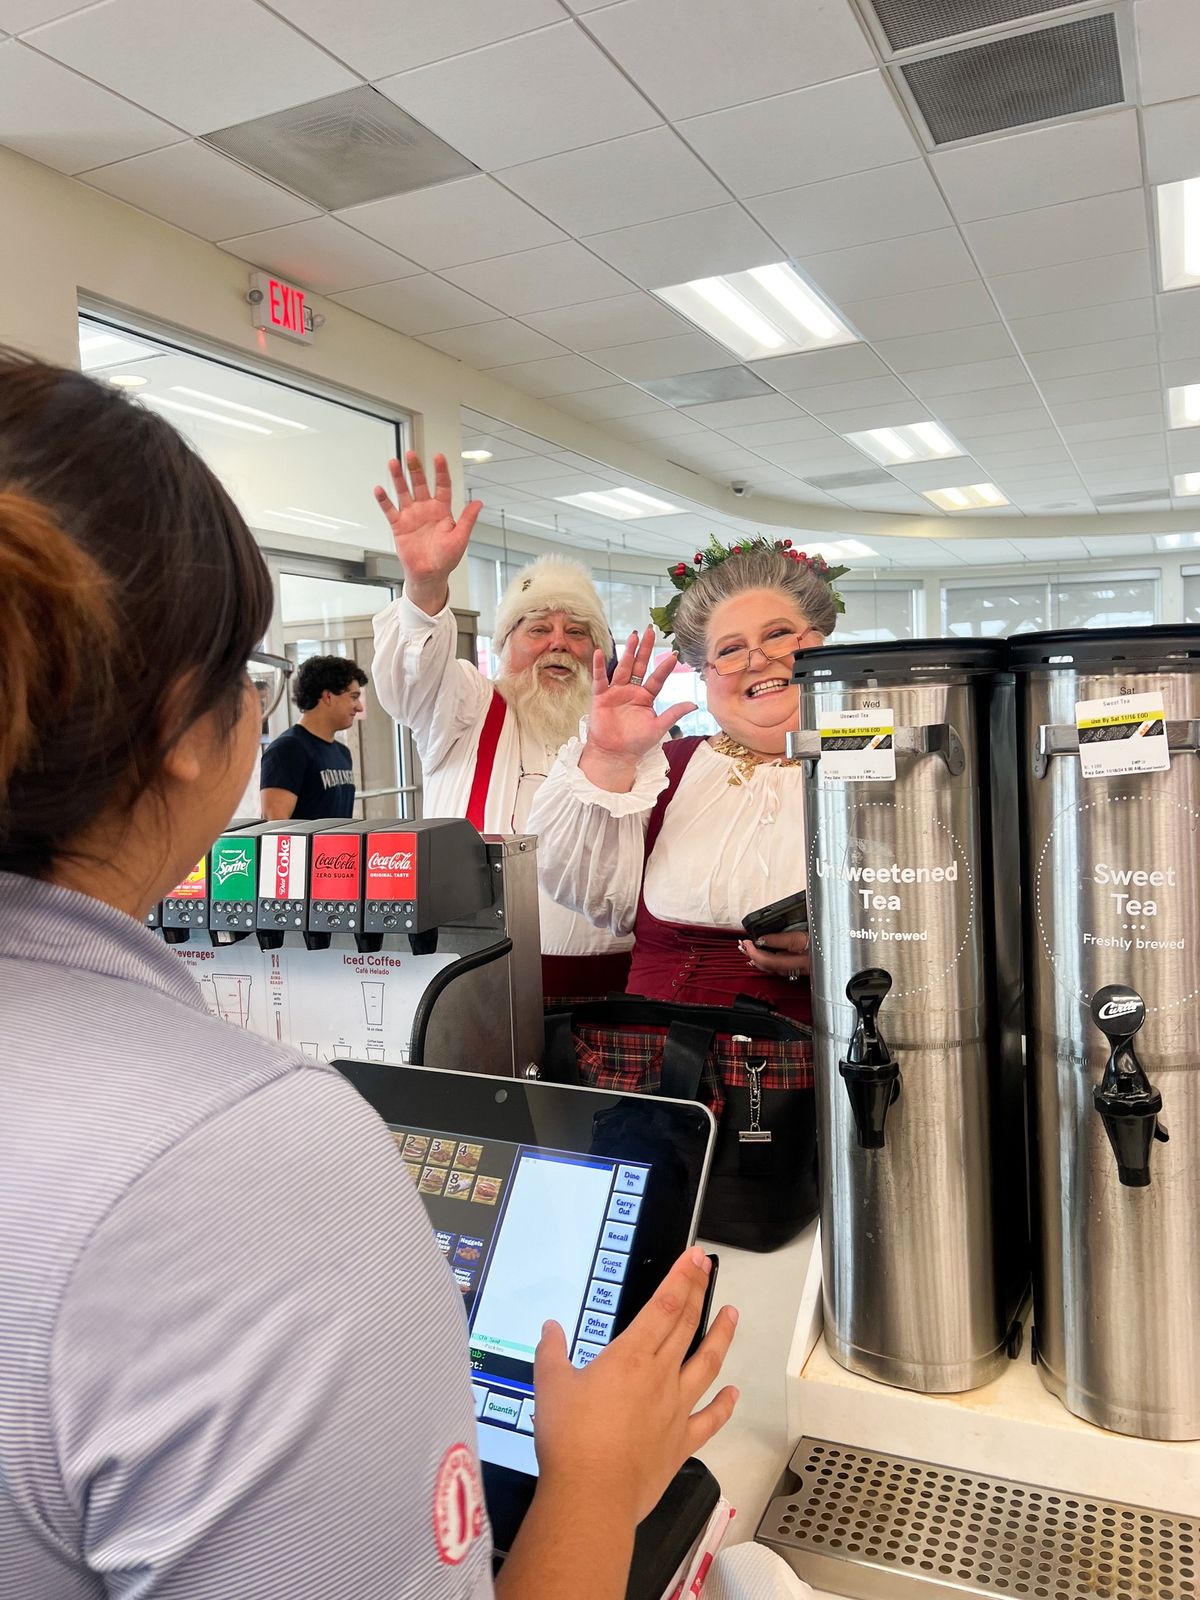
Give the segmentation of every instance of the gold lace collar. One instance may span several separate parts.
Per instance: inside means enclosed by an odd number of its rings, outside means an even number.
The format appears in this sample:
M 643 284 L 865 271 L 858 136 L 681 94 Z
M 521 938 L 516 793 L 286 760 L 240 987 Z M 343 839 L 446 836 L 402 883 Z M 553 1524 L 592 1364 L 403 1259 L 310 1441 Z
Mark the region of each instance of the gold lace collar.
M 727 779 L 728 785 L 737 787 L 748 783 L 755 769 L 760 766 L 793 767 L 799 765 L 799 761 L 785 755 L 771 756 L 758 754 L 723 732 L 710 740 L 710 746 L 716 753 L 729 759 L 732 764 Z

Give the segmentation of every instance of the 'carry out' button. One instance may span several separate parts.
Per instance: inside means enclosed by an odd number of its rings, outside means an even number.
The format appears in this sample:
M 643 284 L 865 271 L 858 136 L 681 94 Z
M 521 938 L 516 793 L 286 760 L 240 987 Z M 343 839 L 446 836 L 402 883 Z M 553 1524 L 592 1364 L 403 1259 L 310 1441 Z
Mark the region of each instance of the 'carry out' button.
M 610 1201 L 608 1209 L 608 1218 L 619 1222 L 636 1223 L 638 1219 L 642 1202 L 641 1197 L 614 1193 Z

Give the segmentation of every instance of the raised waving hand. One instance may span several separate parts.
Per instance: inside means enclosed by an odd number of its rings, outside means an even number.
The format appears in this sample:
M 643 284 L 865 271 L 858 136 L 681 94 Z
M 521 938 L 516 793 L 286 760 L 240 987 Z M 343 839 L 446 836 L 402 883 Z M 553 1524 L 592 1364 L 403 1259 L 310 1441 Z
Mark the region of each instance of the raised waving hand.
M 482 508 L 482 502 L 470 501 L 457 519 L 452 510 L 450 470 L 444 455 L 434 456 L 434 487 L 431 493 L 420 456 L 414 451 L 406 452 L 407 474 L 398 459 L 387 463 L 396 497 L 395 502 L 383 487 L 375 485 L 373 493 L 391 528 L 397 556 L 405 572 L 405 594 L 409 600 L 430 615 L 436 615 L 448 602 L 448 578 L 464 556 L 473 527 Z
M 579 767 L 595 785 L 617 792 L 629 792 L 641 757 L 664 740 L 673 725 L 697 707 L 684 701 L 659 714 L 653 704 L 679 660 L 672 652 L 651 672 L 649 668 L 655 641 L 654 629 L 648 627 L 640 637 L 631 633 L 610 680 L 602 651 L 596 651 L 593 662 L 593 697 L 586 742 Z

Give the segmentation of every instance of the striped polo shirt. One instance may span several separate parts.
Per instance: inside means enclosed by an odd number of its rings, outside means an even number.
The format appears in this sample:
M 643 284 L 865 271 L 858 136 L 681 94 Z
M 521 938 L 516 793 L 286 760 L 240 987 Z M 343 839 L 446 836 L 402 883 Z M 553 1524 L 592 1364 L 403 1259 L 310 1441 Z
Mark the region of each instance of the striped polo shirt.
M 21 1600 L 143 1600 L 474 1600 L 491 1595 L 490 1534 L 481 1502 L 462 1301 L 388 1131 L 333 1070 L 208 1016 L 195 981 L 155 934 L 120 912 L 73 891 L 0 872 L 0 1596 Z

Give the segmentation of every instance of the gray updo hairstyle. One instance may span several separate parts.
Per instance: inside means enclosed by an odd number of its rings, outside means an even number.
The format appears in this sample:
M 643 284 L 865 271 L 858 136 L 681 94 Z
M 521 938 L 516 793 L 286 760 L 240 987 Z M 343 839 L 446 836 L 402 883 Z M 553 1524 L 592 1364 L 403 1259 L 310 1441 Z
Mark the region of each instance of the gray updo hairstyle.
M 733 556 L 706 571 L 683 592 L 676 614 L 674 630 L 675 648 L 688 665 L 698 670 L 705 664 L 708 654 L 707 634 L 713 611 L 723 602 L 751 589 L 778 591 L 805 617 L 811 626 L 827 637 L 834 629 L 837 614 L 829 584 L 783 552 L 774 550 L 757 550 Z

